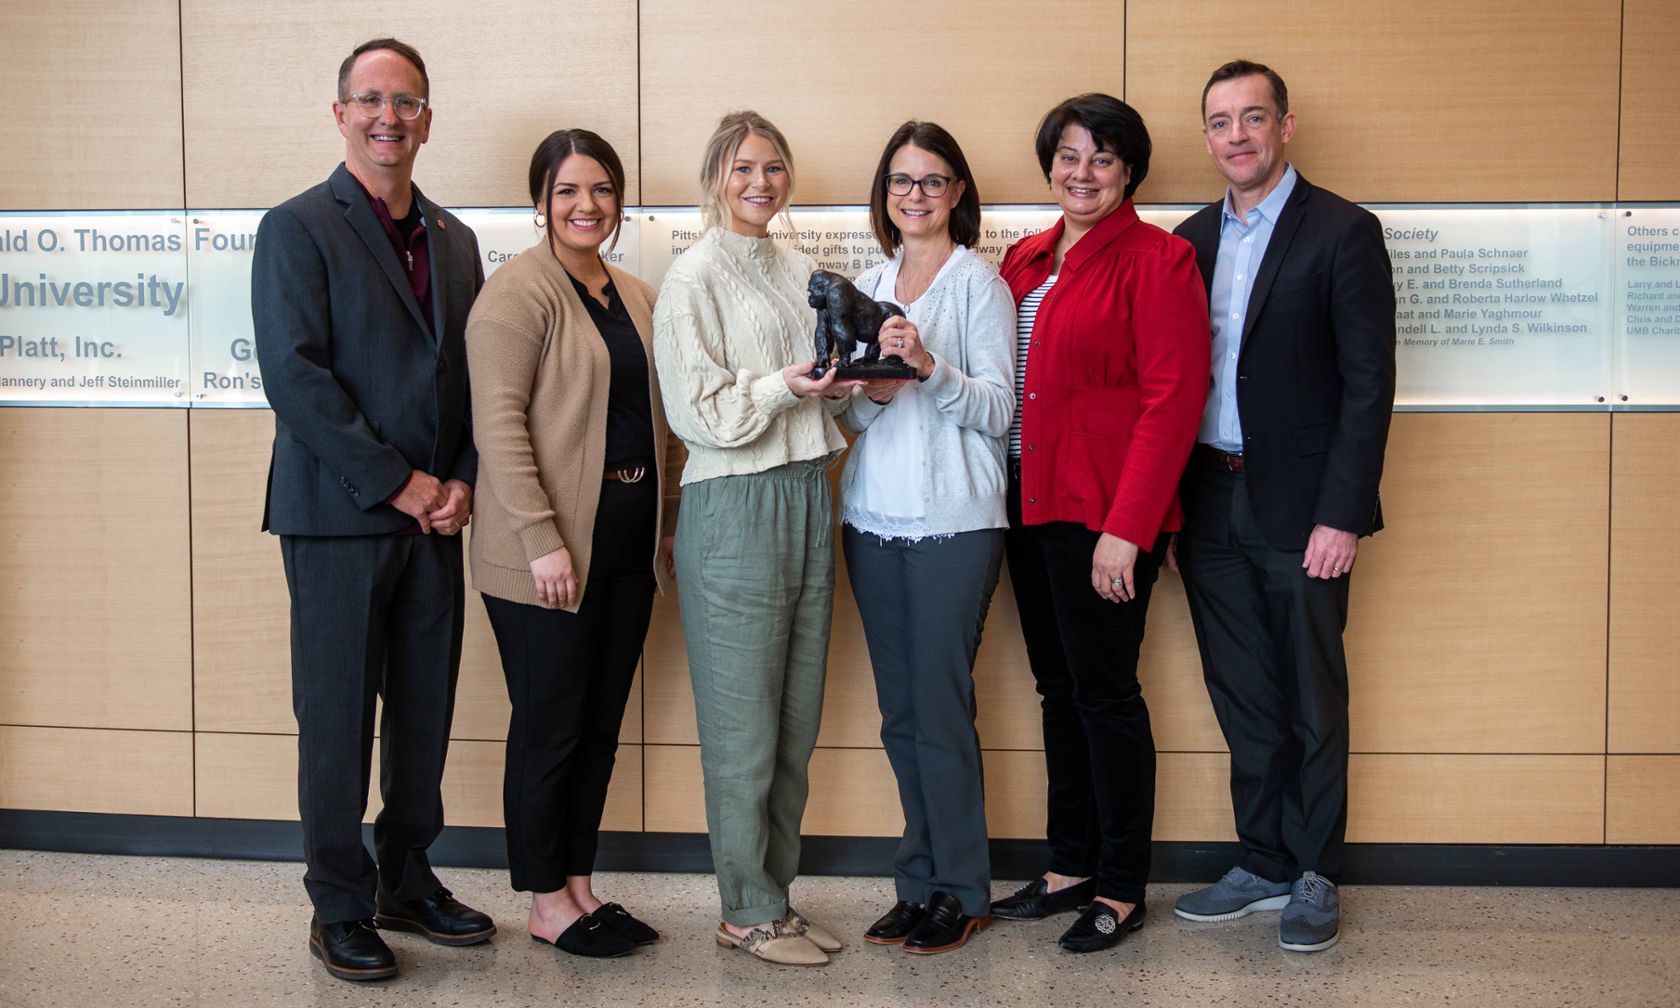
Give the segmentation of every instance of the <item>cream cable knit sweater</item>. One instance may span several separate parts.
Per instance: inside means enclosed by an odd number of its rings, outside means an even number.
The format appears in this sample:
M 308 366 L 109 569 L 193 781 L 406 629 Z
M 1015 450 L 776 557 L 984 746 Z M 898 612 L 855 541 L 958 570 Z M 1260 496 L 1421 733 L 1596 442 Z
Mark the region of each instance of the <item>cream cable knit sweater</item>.
M 806 285 L 815 266 L 810 256 L 778 245 L 773 238 L 753 239 L 715 226 L 673 263 L 662 284 L 653 317 L 656 364 L 667 420 L 690 451 L 681 482 L 685 485 L 720 476 L 762 472 L 785 463 L 839 454 L 847 446 L 833 419 L 847 402 L 795 397 L 780 374 L 782 368 L 812 359 L 816 315 L 806 300 Z

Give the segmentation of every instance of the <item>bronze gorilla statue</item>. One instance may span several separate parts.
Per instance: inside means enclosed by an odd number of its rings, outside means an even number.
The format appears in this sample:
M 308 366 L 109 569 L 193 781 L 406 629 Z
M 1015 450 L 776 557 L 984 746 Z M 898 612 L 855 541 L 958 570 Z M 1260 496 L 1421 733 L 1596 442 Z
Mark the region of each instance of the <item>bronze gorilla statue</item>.
M 889 302 L 878 302 L 866 296 L 841 274 L 817 269 L 808 281 L 808 303 L 818 311 L 815 338 L 816 364 L 810 376 L 820 379 L 830 367 L 839 366 L 844 371 L 855 369 L 877 373 L 857 373 L 856 377 L 901 377 L 897 372 L 914 372 L 897 358 L 882 362 L 879 332 L 888 317 L 905 315 L 900 307 Z M 864 354 L 858 361 L 851 360 L 859 343 L 868 344 Z M 854 377 L 850 373 L 839 377 Z

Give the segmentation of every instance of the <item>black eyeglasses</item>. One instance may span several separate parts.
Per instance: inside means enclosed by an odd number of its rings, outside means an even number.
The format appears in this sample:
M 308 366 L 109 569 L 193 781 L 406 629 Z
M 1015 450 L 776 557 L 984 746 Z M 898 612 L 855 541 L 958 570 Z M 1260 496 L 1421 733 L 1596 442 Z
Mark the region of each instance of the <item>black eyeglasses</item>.
M 919 186 L 923 194 L 930 199 L 937 199 L 943 196 L 953 181 L 951 177 L 934 174 L 915 179 L 903 174 L 894 174 L 885 177 L 887 191 L 894 196 L 908 196 L 914 187 Z

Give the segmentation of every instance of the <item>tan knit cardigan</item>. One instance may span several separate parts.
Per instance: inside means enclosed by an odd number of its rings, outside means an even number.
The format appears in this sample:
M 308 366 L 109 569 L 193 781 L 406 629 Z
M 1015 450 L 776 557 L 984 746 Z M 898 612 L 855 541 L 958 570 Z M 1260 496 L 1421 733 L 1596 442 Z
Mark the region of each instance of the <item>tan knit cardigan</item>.
M 473 306 L 466 329 L 474 434 L 479 456 L 469 547 L 473 586 L 477 591 L 515 602 L 539 605 L 530 562 L 564 546 L 570 553 L 579 588 L 575 612 L 587 589 L 592 537 L 605 460 L 611 355 L 566 272 L 545 242 L 518 255 L 490 276 Z M 661 519 L 651 536 L 674 524 L 675 502 L 664 497 L 677 486 L 664 480 L 669 441 L 651 343 L 655 291 L 641 280 L 610 265 L 605 266 L 649 354 L 649 391 L 657 464 L 647 477 L 660 481 Z M 653 570 L 661 592 L 666 591 L 666 571 L 656 548 Z

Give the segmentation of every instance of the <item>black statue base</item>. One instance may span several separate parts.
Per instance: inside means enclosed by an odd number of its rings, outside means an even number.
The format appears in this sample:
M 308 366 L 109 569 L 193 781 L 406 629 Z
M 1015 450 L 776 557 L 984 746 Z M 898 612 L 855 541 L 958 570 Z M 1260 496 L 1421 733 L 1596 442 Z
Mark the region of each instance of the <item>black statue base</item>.
M 836 380 L 895 381 L 907 381 L 918 377 L 914 368 L 894 357 L 867 363 L 861 360 L 839 365 Z M 816 366 L 808 376 L 816 380 L 824 377 L 833 366 L 823 363 Z

